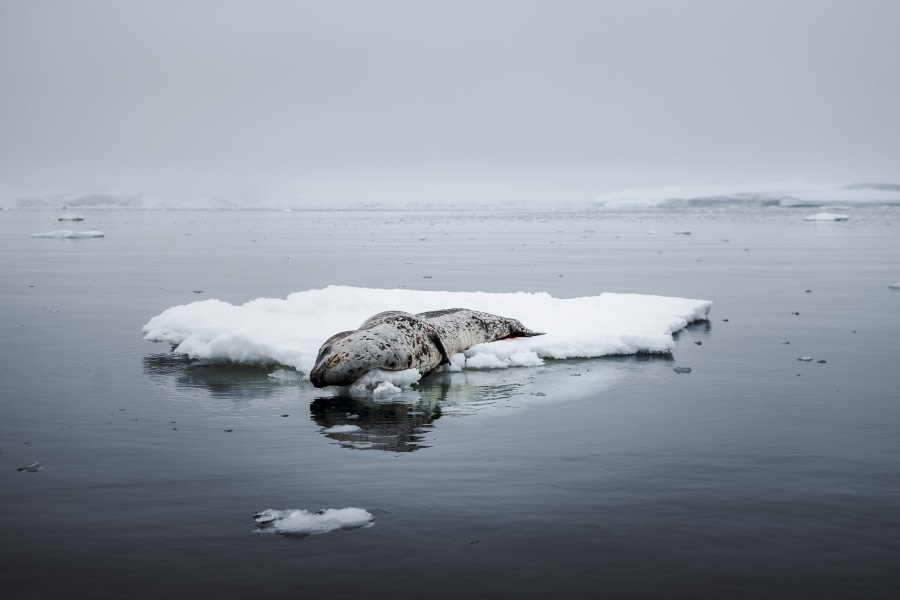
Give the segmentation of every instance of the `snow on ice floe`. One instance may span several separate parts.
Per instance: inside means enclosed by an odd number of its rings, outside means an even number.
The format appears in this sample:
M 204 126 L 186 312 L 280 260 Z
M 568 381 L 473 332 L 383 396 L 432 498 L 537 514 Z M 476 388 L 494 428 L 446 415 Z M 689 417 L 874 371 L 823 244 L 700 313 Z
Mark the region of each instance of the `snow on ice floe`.
M 262 511 L 254 516 L 255 521 L 260 530 L 269 531 L 285 535 L 293 535 L 304 536 L 325 533 L 339 529 L 353 529 L 371 526 L 374 522 L 374 516 L 363 508 L 347 507 L 340 509 L 324 509 L 314 513 L 301 509 L 293 509 L 283 510 L 269 509 Z
M 544 359 L 586 358 L 613 355 L 670 351 L 675 345 L 673 334 L 693 321 L 706 318 L 713 303 L 703 300 L 635 294 L 604 293 L 594 296 L 560 299 L 545 293 L 502 293 L 427 291 L 330 286 L 326 288 L 293 293 L 285 299 L 259 298 L 238 306 L 212 298 L 173 307 L 150 319 L 142 328 L 146 340 L 172 343 L 175 353 L 198 359 L 249 364 L 281 364 L 308 376 L 321 344 L 334 333 L 358 328 L 361 323 L 376 313 L 388 310 L 401 310 L 413 313 L 456 307 L 462 307 L 517 318 L 530 328 L 547 335 L 480 344 L 452 357 L 445 370 L 486 369 L 542 365 Z M 359 384 L 365 389 L 376 389 L 386 380 L 395 388 L 407 387 L 420 377 L 413 368 L 407 371 L 371 373 Z M 389 386 L 382 386 L 380 394 L 398 393 Z
M 849 215 L 838 213 L 821 212 L 805 217 L 805 221 L 845 221 L 849 219 Z
M 52 231 L 32 234 L 31 238 L 96 238 L 105 236 L 104 232 L 93 230 L 86 231 L 64 230 L 56 230 Z

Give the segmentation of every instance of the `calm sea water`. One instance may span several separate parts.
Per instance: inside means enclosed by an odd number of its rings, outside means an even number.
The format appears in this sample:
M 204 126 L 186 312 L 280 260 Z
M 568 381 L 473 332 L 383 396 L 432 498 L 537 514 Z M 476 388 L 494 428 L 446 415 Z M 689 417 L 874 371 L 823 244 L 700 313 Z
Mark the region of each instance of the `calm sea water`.
M 61 228 L 47 212 L 0 212 L 0 586 L 4 597 L 185 598 L 209 593 L 221 597 L 406 598 L 687 597 L 890 598 L 900 589 L 900 293 L 886 286 L 900 280 L 900 209 L 857 209 L 846 223 L 807 223 L 804 210 L 748 208 L 621 212 L 492 210 L 262 212 L 90 211 L 82 228 L 106 231 L 103 239 L 30 239 L 31 233 Z M 209 297 L 238 303 L 332 284 L 465 291 L 547 291 L 560 298 L 616 291 L 703 298 L 715 302 L 711 318 L 684 331 L 671 355 L 547 362 L 544 367 L 438 376 L 389 401 L 331 395 L 304 383 L 271 379 L 267 368 L 190 364 L 141 339 L 140 326 L 167 307 Z M 296 539 L 254 532 L 253 513 L 268 508 L 337 508 L 364 507 L 375 515 L 374 527 Z M 346 422 L 346 413 L 359 413 L 359 434 L 324 434 L 323 427 Z M 36 460 L 44 467 L 36 473 L 16 471 Z M 674 374 L 673 366 L 692 366 L 690 375 Z

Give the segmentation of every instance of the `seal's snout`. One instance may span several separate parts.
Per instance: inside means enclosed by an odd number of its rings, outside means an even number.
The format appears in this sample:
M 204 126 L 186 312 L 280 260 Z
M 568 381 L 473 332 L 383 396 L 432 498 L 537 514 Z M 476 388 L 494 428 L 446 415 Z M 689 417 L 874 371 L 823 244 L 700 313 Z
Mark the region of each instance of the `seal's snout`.
M 329 381 L 328 375 L 329 370 L 341 361 L 343 353 L 336 353 L 326 359 L 322 360 L 316 364 L 310 373 L 310 380 L 314 386 L 319 388 L 334 384 Z

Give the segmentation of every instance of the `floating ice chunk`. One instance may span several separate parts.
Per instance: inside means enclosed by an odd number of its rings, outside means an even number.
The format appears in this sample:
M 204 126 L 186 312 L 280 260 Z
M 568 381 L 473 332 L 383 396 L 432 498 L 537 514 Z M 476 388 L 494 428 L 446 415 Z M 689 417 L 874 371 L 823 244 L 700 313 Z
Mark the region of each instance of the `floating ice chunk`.
M 348 424 L 337 424 L 339 425 L 334 425 L 323 430 L 324 433 L 334 434 L 341 433 L 356 433 L 362 431 L 361 427 L 356 425 Z
M 103 232 L 95 230 L 80 231 L 70 230 L 56 230 L 48 232 L 36 233 L 31 235 L 32 238 L 96 238 L 106 236 Z
M 675 234 L 678 235 L 690 235 L 693 233 L 689 230 L 681 230 L 679 231 L 675 231 Z
M 690 367 L 674 367 L 673 370 L 675 373 L 682 374 L 688 374 L 692 372 L 692 368 Z
M 36 472 L 42 469 L 42 468 L 39 462 L 35 462 L 23 467 L 18 467 L 16 471 L 23 472 L 21 471 L 28 472 Z
M 255 514 L 255 521 L 260 529 L 286 535 L 295 535 L 304 536 L 325 533 L 339 529 L 353 529 L 370 526 L 374 521 L 373 515 L 364 509 L 352 507 L 338 509 L 324 509 L 314 513 L 301 509 L 294 509 L 282 510 L 268 509 Z
M 373 397 L 378 398 L 396 394 L 400 394 L 402 392 L 401 388 L 393 384 L 389 381 L 384 381 L 378 385 L 372 392 Z
M 799 361 L 806 362 L 810 362 L 814 359 L 812 357 L 806 356 L 804 357 L 799 357 L 797 360 Z
M 891 289 L 900 289 L 900 282 L 896 282 L 896 283 L 889 284 L 888 287 Z
M 350 385 L 350 392 L 355 393 L 372 391 L 373 395 L 378 391 L 378 397 L 402 392 L 402 388 L 408 388 L 420 379 L 421 375 L 416 368 L 399 371 L 390 371 L 378 369 L 374 369 L 366 373 Z
M 73 214 L 64 214 L 57 217 L 57 221 L 68 221 L 77 222 L 84 221 L 85 217 L 81 215 Z
M 547 333 L 542 336 L 501 340 L 478 345 L 452 357 L 446 370 L 541 365 L 544 359 L 584 358 L 645 352 L 668 352 L 676 346 L 672 334 L 693 321 L 706 318 L 712 306 L 710 301 L 649 295 L 605 293 L 595 296 L 559 299 L 544 292 L 489 293 L 357 288 L 342 285 L 294 293 L 283 299 L 260 298 L 237 306 L 213 298 L 173 307 L 150 319 L 143 328 L 146 340 L 170 342 L 177 353 L 198 359 L 249 364 L 279 364 L 294 368 L 305 377 L 312 368 L 321 343 L 336 332 L 355 329 L 372 315 L 389 309 L 417 313 L 451 307 L 462 307 L 515 318 L 531 329 Z M 352 386 L 351 391 L 373 390 L 386 380 L 402 389 L 421 378 L 416 369 L 404 371 L 371 371 Z
M 821 212 L 805 217 L 805 221 L 845 221 L 849 219 L 849 215 L 838 213 Z

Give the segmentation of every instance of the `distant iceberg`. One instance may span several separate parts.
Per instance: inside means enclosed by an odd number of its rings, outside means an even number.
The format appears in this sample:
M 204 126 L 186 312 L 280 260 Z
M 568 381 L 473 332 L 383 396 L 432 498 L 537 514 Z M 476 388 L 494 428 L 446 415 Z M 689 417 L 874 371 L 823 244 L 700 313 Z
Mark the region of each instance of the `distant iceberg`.
M 95 238 L 104 237 L 105 235 L 102 231 L 92 230 L 83 231 L 67 230 L 56 230 L 52 231 L 32 234 L 31 237 L 36 238 Z
M 595 199 L 596 204 L 605 208 L 676 207 L 704 207 L 745 205 L 752 206 L 811 207 L 839 204 L 900 205 L 900 184 L 878 183 L 861 183 L 846 185 L 815 185 L 799 183 L 777 183 L 756 185 L 708 185 L 635 188 L 602 195 Z
M 143 327 L 145 340 L 172 343 L 175 353 L 198 359 L 261 365 L 282 364 L 308 376 L 321 344 L 336 332 L 355 329 L 370 316 L 386 310 L 401 310 L 414 313 L 453 307 L 464 307 L 519 319 L 529 327 L 547 335 L 483 343 L 451 357 L 450 371 L 540 366 L 544 359 L 584 358 L 645 352 L 662 353 L 674 349 L 673 334 L 693 321 L 705 319 L 711 308 L 711 301 L 647 295 L 606 293 L 595 296 L 564 299 L 555 298 L 546 293 L 502 293 L 427 291 L 330 286 L 326 288 L 293 293 L 285 299 L 258 298 L 239 306 L 213 299 L 173 307 L 150 319 Z M 419 374 L 393 371 L 388 379 L 382 371 L 359 383 L 366 388 L 378 387 L 385 380 L 392 386 L 383 386 L 378 393 L 394 393 L 418 380 Z
M 805 221 L 845 221 L 849 219 L 849 216 L 845 214 L 824 212 L 821 212 L 805 217 Z

